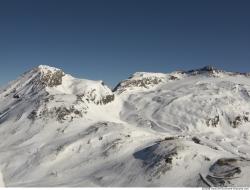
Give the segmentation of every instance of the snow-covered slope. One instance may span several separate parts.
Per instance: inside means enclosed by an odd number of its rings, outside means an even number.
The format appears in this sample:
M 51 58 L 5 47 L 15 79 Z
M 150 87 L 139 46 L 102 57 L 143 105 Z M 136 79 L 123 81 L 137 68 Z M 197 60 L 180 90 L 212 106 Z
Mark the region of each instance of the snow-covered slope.
M 3 179 L 1 171 L 0 173 L 0 187 L 5 187 L 5 185 Z
M 189 71 L 178 71 L 166 74 L 160 73 L 136 73 L 128 79 L 123 81 L 112 91 L 100 81 L 77 79 L 58 69 L 46 66 L 40 66 L 24 74 L 18 79 L 0 90 L 0 138 L 5 140 L 0 141 L 0 169 L 5 186 L 195 186 L 249 186 L 250 168 L 250 102 L 250 78 L 249 74 L 226 72 L 210 67 Z

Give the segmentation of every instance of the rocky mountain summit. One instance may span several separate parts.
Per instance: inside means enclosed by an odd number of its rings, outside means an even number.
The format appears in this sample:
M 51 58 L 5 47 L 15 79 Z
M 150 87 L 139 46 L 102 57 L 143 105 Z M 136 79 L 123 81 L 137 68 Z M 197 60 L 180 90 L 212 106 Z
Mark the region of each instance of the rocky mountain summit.
M 250 81 L 249 74 L 223 71 L 210 66 L 199 69 L 187 71 L 177 71 L 169 73 L 157 73 L 137 72 L 127 79 L 120 82 L 112 91 L 101 81 L 94 81 L 75 78 L 59 69 L 47 66 L 41 65 L 25 73 L 0 90 L 0 138 L 5 140 L 0 141 L 0 164 L 1 184 L 12 187 L 41 186 L 163 186 L 195 187 L 218 186 L 249 186 L 250 168 Z
M 80 79 L 77 79 L 65 73 L 59 69 L 42 65 L 25 73 L 18 79 L 10 83 L 6 88 L 2 90 L 1 99 L 6 103 L 0 108 L 4 108 L 2 114 L 5 114 L 6 109 L 9 115 L 13 109 L 14 113 L 17 107 L 28 106 L 24 109 L 30 109 L 30 112 L 27 117 L 28 119 L 33 120 L 39 117 L 45 119 L 49 117 L 62 121 L 66 119 L 66 117 L 72 119 L 76 117 L 82 117 L 82 115 L 88 111 L 88 107 L 93 104 L 100 105 L 106 104 L 112 102 L 114 99 L 114 95 L 108 87 L 104 85 L 102 81 L 92 81 Z

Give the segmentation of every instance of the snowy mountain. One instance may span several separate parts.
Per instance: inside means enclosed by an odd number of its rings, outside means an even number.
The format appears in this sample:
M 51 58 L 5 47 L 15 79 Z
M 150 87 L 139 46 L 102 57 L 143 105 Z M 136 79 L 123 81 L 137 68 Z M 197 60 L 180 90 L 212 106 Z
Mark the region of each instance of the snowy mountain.
M 40 66 L 25 73 L 18 79 L 10 83 L 4 88 L 0 90 L 0 152 L 0 172 L 4 186 L 112 186 L 183 186 L 187 187 L 208 186 L 250 186 L 249 178 L 250 174 L 250 80 L 249 73 L 237 73 L 222 71 L 209 66 L 200 69 L 188 71 L 178 71 L 166 74 L 137 72 L 128 79 L 120 82 L 112 91 L 100 81 L 93 81 L 82 79 L 77 79 L 65 73 L 59 69 L 47 66 Z

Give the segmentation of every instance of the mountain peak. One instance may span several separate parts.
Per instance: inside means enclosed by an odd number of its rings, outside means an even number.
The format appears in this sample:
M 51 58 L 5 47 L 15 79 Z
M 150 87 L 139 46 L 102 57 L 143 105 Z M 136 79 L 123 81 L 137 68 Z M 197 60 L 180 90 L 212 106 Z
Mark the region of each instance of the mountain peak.
M 45 65 L 40 65 L 34 69 L 33 68 L 33 72 L 38 72 L 39 74 L 40 81 L 46 86 L 51 87 L 60 85 L 62 82 L 62 77 L 65 76 L 65 73 L 60 69 L 53 67 Z
M 211 65 L 208 65 L 198 70 L 205 71 L 217 71 L 219 70 L 215 67 Z
M 62 72 L 62 69 L 56 68 L 57 67 L 53 67 L 46 65 L 39 65 L 36 69 L 43 73 L 45 73 L 52 72 L 52 73 L 60 71 Z
M 198 73 L 196 72 L 201 73 L 205 73 L 203 72 L 207 73 L 222 72 L 222 70 L 220 70 L 215 67 L 211 65 L 206 65 L 208 66 L 205 66 L 201 68 L 193 70 L 188 71 L 187 73 L 195 73 L 193 72 Z

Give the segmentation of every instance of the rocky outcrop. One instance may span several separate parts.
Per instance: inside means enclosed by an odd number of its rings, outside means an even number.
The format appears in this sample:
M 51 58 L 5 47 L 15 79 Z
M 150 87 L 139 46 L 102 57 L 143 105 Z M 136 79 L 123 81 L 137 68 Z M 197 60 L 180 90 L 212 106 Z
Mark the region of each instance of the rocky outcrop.
M 206 120 L 206 123 L 209 128 L 210 126 L 213 127 L 217 127 L 219 124 L 220 119 L 219 115 L 217 115 L 213 118 L 210 118 Z
M 234 128 L 236 128 L 243 124 L 243 123 L 248 122 L 249 122 L 249 116 L 245 114 L 243 115 L 236 116 L 234 119 L 231 119 L 229 118 L 230 125 Z
M 116 92 L 121 93 L 131 88 L 142 88 L 147 89 L 156 85 L 163 82 L 163 79 L 161 77 L 155 76 L 145 76 L 147 75 L 140 77 L 131 77 L 130 79 L 123 81 L 116 86 L 113 90 L 113 92 Z M 172 80 L 174 80 L 176 79 L 173 75 L 172 78 Z
M 53 72 L 49 70 L 48 69 L 47 73 L 41 75 L 41 81 L 44 86 L 52 87 L 57 86 L 62 84 L 62 77 L 65 75 L 63 71 L 59 70 L 57 70 Z
M 203 176 L 203 179 L 211 186 L 216 186 L 216 187 L 220 186 L 224 187 L 229 186 L 234 186 L 234 181 L 236 180 L 237 182 L 237 178 L 242 177 L 240 176 L 245 174 L 243 173 L 242 172 L 242 168 L 250 166 L 250 161 L 243 158 L 220 158 L 222 159 L 218 159 L 209 169 L 209 173 L 205 176 Z M 244 184 L 240 184 L 243 186 L 244 186 Z
M 223 73 L 225 72 L 223 71 L 218 69 L 210 65 L 209 65 L 207 66 L 206 66 L 202 68 L 194 70 L 187 71 L 186 73 L 189 74 L 194 75 L 207 73 L 209 76 L 217 76 L 214 74 Z
M 115 97 L 115 96 L 113 93 L 112 95 L 108 95 L 102 98 L 102 101 L 101 99 L 100 103 L 105 105 L 106 104 L 110 103 L 110 102 L 114 101 Z

